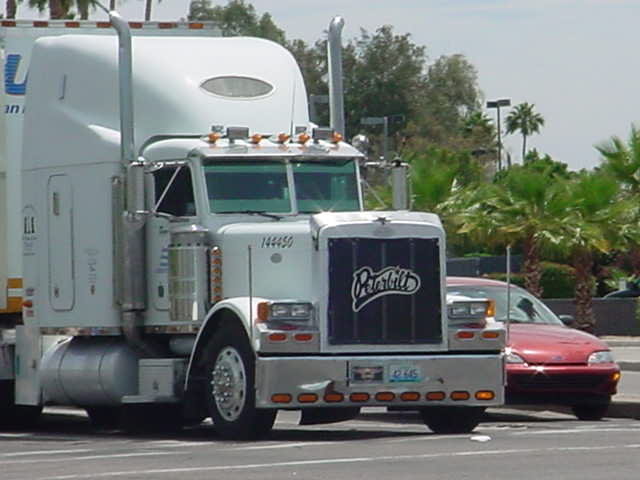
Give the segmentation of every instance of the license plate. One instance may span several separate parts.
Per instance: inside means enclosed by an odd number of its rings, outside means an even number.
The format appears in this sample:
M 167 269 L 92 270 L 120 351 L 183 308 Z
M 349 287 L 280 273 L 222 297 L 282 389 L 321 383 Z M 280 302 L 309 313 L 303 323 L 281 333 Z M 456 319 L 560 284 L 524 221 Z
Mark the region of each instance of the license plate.
M 422 379 L 422 375 L 420 367 L 415 365 L 389 365 L 389 383 L 412 382 L 420 382 Z
M 351 371 L 351 381 L 358 383 L 382 383 L 384 379 L 384 366 L 352 366 Z

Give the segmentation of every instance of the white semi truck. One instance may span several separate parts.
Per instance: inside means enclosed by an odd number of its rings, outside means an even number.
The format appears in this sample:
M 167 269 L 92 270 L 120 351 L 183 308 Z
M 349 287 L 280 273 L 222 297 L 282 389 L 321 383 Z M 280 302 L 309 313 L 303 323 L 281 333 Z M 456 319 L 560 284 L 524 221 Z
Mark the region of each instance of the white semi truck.
M 307 96 L 300 71 L 289 51 L 262 39 L 172 35 L 131 37 L 130 28 L 116 13 L 110 13 L 115 35 L 45 34 L 19 24 L 4 25 L 6 117 L 21 126 L 22 148 L 7 129 L 7 210 L 5 224 L 4 296 L 0 350 L 0 419 L 27 422 L 49 404 L 81 406 L 97 425 L 124 420 L 131 429 L 146 419 L 154 425 L 176 426 L 210 417 L 221 437 L 254 439 L 271 431 L 278 409 L 302 410 L 301 423 L 325 423 L 352 418 L 365 406 L 409 407 L 420 410 L 426 425 L 436 432 L 466 432 L 475 428 L 484 408 L 503 404 L 503 329 L 485 323 L 489 301 L 445 302 L 445 234 L 437 215 L 406 211 L 364 211 L 360 175 L 361 153 L 341 140 L 343 125 L 339 52 L 341 20 L 336 18 L 329 27 L 332 128 L 316 128 L 309 123 Z M 15 56 L 32 48 L 28 71 L 17 69 Z M 24 110 L 16 102 L 22 82 L 27 84 Z

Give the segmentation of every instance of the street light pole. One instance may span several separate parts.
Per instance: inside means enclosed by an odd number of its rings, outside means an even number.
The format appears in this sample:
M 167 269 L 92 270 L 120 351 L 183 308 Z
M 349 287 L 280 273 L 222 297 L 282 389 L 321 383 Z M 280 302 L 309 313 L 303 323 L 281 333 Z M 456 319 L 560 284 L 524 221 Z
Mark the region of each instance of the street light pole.
M 498 170 L 502 170 L 502 165 L 501 154 L 502 150 L 501 133 L 501 126 L 500 107 L 507 107 L 511 105 L 511 99 L 500 99 L 493 101 L 486 101 L 486 108 L 495 108 L 497 112 L 497 122 L 498 144 L 498 155 L 497 159 L 498 163 Z

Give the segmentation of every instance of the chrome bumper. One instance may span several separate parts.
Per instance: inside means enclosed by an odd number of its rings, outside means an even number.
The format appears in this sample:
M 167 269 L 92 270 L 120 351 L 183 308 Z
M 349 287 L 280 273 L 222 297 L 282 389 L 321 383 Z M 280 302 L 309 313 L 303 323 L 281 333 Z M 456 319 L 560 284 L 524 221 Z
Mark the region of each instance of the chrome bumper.
M 504 367 L 502 354 L 461 355 L 365 356 L 317 357 L 313 356 L 295 357 L 258 357 L 256 364 L 256 405 L 260 408 L 346 407 L 361 406 L 413 406 L 418 407 L 444 405 L 493 407 L 504 404 Z

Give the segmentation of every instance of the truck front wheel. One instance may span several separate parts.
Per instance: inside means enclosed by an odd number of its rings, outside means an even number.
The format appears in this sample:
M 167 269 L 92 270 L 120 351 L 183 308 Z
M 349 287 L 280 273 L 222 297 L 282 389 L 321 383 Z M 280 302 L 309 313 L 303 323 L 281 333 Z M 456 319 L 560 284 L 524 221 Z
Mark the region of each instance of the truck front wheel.
M 224 325 L 214 336 L 207 350 L 206 379 L 206 400 L 215 429 L 225 439 L 253 439 L 263 437 L 272 429 L 277 411 L 255 408 L 255 358 L 243 329 L 236 325 Z
M 485 409 L 484 407 L 430 407 L 419 410 L 425 425 L 435 433 L 442 434 L 470 433 L 478 425 Z

